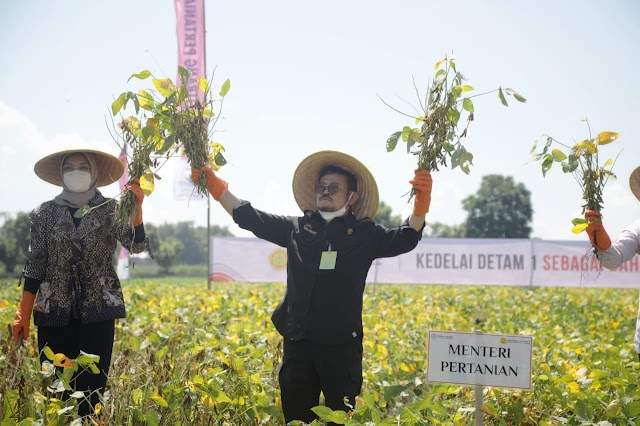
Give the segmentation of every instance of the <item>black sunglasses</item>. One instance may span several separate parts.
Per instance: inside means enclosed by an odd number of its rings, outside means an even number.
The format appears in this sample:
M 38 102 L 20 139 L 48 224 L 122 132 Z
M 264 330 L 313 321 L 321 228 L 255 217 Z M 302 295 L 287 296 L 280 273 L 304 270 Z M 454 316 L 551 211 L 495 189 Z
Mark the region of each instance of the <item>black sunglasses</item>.
M 340 189 L 340 185 L 334 182 L 327 185 L 320 183 L 315 184 L 314 187 L 316 193 L 318 194 L 322 194 L 327 190 L 332 195 L 336 194 Z

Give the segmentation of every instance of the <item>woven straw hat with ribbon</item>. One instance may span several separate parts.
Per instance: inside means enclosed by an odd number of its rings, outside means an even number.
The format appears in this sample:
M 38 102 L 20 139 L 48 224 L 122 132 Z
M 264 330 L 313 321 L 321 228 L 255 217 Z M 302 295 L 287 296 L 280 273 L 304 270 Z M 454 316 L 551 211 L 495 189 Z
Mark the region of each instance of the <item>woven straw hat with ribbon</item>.
M 106 186 L 118 180 L 122 175 L 124 171 L 124 165 L 117 157 L 99 150 L 87 149 L 70 149 L 68 150 L 60 151 L 46 156 L 37 162 L 34 167 L 35 174 L 43 180 L 58 186 L 63 186 L 61 172 L 61 166 L 63 158 L 68 154 L 77 153 L 90 153 L 95 154 L 98 171 L 98 176 L 97 187 Z
M 292 185 L 295 199 L 299 207 L 303 210 L 317 210 L 317 197 L 314 186 L 319 181 L 319 172 L 323 167 L 331 165 L 341 167 L 356 176 L 359 198 L 351 208 L 352 212 L 358 220 L 365 218 L 374 219 L 378 208 L 379 196 L 376 182 L 370 171 L 356 158 L 338 151 L 320 151 L 305 158 L 298 166 L 294 174 Z
M 629 180 L 629 185 L 632 192 L 640 202 L 640 167 L 637 167 L 631 174 Z

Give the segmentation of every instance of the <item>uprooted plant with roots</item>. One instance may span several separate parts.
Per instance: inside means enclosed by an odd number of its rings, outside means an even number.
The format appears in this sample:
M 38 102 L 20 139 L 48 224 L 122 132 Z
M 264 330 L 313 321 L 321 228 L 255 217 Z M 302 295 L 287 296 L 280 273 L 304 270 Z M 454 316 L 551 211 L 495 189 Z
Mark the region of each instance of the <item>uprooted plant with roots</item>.
M 115 138 L 118 145 L 128 151 L 128 183 L 138 182 L 147 197 L 153 192 L 156 180 L 161 179 L 157 172 L 168 159 L 181 152 L 186 156 L 192 168 L 200 168 L 208 164 L 216 171 L 227 162 L 223 155 L 224 147 L 211 139 L 216 124 L 221 112 L 224 99 L 230 88 L 230 83 L 228 79 L 223 83 L 219 92 L 219 99 L 214 99 L 211 90 L 211 82 L 203 77 L 196 79 L 199 96 L 190 96 L 188 86 L 192 73 L 184 67 L 178 67 L 178 73 L 181 84 L 177 86 L 170 78 L 156 78 L 147 70 L 132 74 L 128 81 L 133 78 L 144 80 L 151 77 L 154 89 L 122 92 L 111 105 L 112 116 L 121 115 L 121 121 L 115 125 Z M 120 223 L 131 220 L 135 215 L 137 207 L 133 194 L 126 189 L 120 199 L 116 219 Z M 195 185 L 199 193 L 207 194 L 206 183 L 202 174 Z M 123 112 L 130 104 L 135 110 L 135 115 L 123 116 Z M 217 114 L 212 110 L 217 106 Z
M 421 101 L 421 112 L 416 110 L 417 116 L 405 113 L 390 105 L 381 98 L 385 104 L 397 112 L 413 119 L 418 127 L 404 126 L 402 130 L 394 132 L 386 141 L 387 152 L 393 151 L 400 140 L 406 143 L 407 152 L 418 156 L 417 170 L 438 171 L 440 166 L 448 167 L 448 161 L 452 169 L 459 167 L 465 174 L 469 174 L 473 159 L 473 155 L 460 141 L 466 137 L 470 123 L 474 120 L 475 107 L 472 98 L 496 92 L 503 106 L 509 106 L 505 95 L 512 96 L 519 102 L 526 102 L 526 99 L 512 89 L 499 87 L 491 91 L 469 96 L 467 94 L 475 89 L 466 83 L 466 77 L 457 70 L 453 56 L 448 56 L 437 62 L 434 67 L 436 73 L 428 88 L 423 102 Z M 466 115 L 466 123 L 462 131 L 458 132 L 458 126 L 463 115 Z M 418 88 L 416 92 L 421 100 Z
M 586 211 L 594 211 L 599 212 L 603 210 L 603 194 L 604 188 L 610 178 L 617 178 L 612 171 L 617 156 L 600 163 L 600 148 L 613 142 L 618 138 L 619 134 L 611 131 L 603 131 L 593 138 L 588 121 L 585 119 L 588 129 L 589 137 L 572 145 L 565 144 L 545 134 L 535 141 L 530 151 L 533 161 L 540 162 L 543 176 L 551 169 L 554 163 L 560 163 L 563 173 L 572 175 L 582 190 L 582 198 L 585 203 L 581 206 L 583 215 Z M 575 218 L 571 221 L 573 225 L 572 232 L 576 234 L 584 231 L 588 225 L 587 221 L 583 218 Z M 544 141 L 541 151 L 536 152 L 539 144 Z M 551 148 L 554 143 L 566 149 Z

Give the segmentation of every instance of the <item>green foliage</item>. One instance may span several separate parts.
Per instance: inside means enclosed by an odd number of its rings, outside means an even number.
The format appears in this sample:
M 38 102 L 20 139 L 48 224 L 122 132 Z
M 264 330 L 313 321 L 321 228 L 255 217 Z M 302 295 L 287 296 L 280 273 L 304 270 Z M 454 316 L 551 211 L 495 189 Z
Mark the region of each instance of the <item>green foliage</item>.
M 529 238 L 531 230 L 532 210 L 530 193 L 522 183 L 515 184 L 512 177 L 507 177 L 499 175 L 487 175 L 482 178 L 480 187 L 476 194 L 470 196 L 463 200 L 463 207 L 467 214 L 467 218 L 464 226 L 465 230 L 465 237 L 474 238 Z
M 467 131 L 470 124 L 474 119 L 475 107 L 471 98 L 490 93 L 497 92 L 503 105 L 508 106 L 505 94 L 512 96 L 519 102 L 526 102 L 525 98 L 518 94 L 512 89 L 507 89 L 503 91 L 501 87 L 493 91 L 471 96 L 464 95 L 474 89 L 465 83 L 466 77 L 455 68 L 454 56 L 449 56 L 437 62 L 434 67 L 436 73 L 426 93 L 424 104 L 420 103 L 423 116 L 417 117 L 402 112 L 392 107 L 383 100 L 385 104 L 398 112 L 415 120 L 415 124 L 419 124 L 420 128 L 405 126 L 402 130 L 394 132 L 386 141 L 386 148 L 389 153 L 395 149 L 400 138 L 406 145 L 407 152 L 418 156 L 418 170 L 426 169 L 432 171 L 438 171 L 440 166 L 446 166 L 449 158 L 452 169 L 459 167 L 465 174 L 469 174 L 473 159 L 473 155 L 461 144 L 461 139 L 467 136 Z M 466 124 L 461 133 L 457 130 L 462 115 L 466 115 Z
M 30 241 L 30 219 L 27 213 L 20 212 L 13 219 L 7 218 L 0 229 L 0 261 L 4 266 L 9 275 L 15 270 L 16 266 L 22 265 L 26 262 Z
M 585 118 L 589 131 L 589 138 L 568 146 L 545 134 L 535 141 L 530 151 L 533 161 L 540 162 L 543 176 L 551 169 L 554 163 L 560 163 L 563 173 L 572 175 L 582 190 L 582 198 L 585 203 L 581 206 L 583 213 L 588 210 L 600 212 L 603 208 L 602 193 L 609 178 L 616 178 L 611 169 L 615 163 L 614 159 L 608 159 L 601 164 L 599 159 L 600 147 L 609 144 L 618 138 L 619 133 L 607 131 L 599 133 L 596 137 L 592 137 L 589 122 Z M 572 220 L 574 226 L 572 232 L 580 234 L 588 225 L 584 219 L 576 218 Z M 568 150 L 565 152 L 557 148 L 549 150 L 554 142 Z M 535 152 L 541 142 L 545 142 L 540 151 Z
M 375 220 L 376 223 L 383 226 L 387 228 L 391 228 L 398 227 L 402 223 L 403 219 L 399 214 L 393 216 L 391 207 L 382 201 L 380 201 L 379 204 Z
M 483 411 L 485 425 L 526 425 L 637 424 L 640 420 L 639 362 L 631 344 L 638 298 L 636 289 L 548 288 L 456 286 L 378 285 L 375 292 L 367 290 L 364 301 L 364 384 L 354 412 L 332 414 L 325 406 L 315 411 L 349 425 L 473 425 L 474 387 L 426 383 L 427 338 L 429 329 L 525 335 L 533 335 L 532 390 L 526 391 L 485 387 Z M 109 379 L 109 393 L 104 399 L 99 425 L 205 425 L 283 425 L 277 379 L 282 340 L 270 322 L 271 312 L 282 296 L 284 284 L 217 283 L 207 292 L 205 280 L 172 279 L 168 280 L 133 280 L 124 288 L 129 316 L 118 323 Z M 55 376 L 43 377 L 38 360 L 35 333 L 18 352 L 5 330 L 0 330 L 0 418 L 8 424 L 68 424 L 77 419 L 75 401 L 61 401 L 49 386 Z M 6 284 L 0 286 L 0 321 L 11 321 L 21 290 Z
M 159 247 L 164 240 L 168 238 L 173 238 L 179 241 L 183 244 L 184 248 L 176 257 L 176 264 L 197 265 L 207 264 L 208 260 L 207 251 L 208 253 L 207 228 L 202 226 L 194 226 L 193 222 L 180 222 L 175 224 L 167 223 L 158 226 L 153 224 L 145 224 L 145 231 L 149 238 L 152 247 Z M 210 231 L 211 236 L 234 236 L 227 226 L 223 227 L 216 225 L 212 225 Z
M 438 222 L 426 224 L 423 236 L 433 238 L 462 238 L 466 235 L 465 224 L 450 225 Z
M 171 266 L 176 265 L 178 254 L 182 252 L 184 248 L 182 242 L 174 238 L 170 237 L 162 240 L 158 248 L 155 252 L 155 257 L 156 261 L 165 274 L 169 274 Z

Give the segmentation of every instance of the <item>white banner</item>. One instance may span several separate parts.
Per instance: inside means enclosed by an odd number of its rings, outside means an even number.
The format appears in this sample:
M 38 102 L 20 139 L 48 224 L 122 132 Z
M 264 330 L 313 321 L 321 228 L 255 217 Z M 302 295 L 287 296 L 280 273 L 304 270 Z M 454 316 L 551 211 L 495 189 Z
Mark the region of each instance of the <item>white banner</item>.
M 174 180 L 174 200 L 189 200 L 189 202 L 207 202 L 207 197 L 199 193 L 198 192 L 191 178 L 191 167 L 188 162 L 188 157 L 183 156 L 171 161 L 176 161 Z
M 637 256 L 613 272 L 600 267 L 587 242 L 550 241 L 519 239 L 423 239 L 412 252 L 395 257 L 376 260 L 369 271 L 367 283 L 415 284 L 455 284 L 572 287 L 612 287 L 617 288 L 640 287 L 640 260 Z M 257 238 L 212 237 L 211 266 L 211 281 L 286 282 L 286 250 L 273 244 Z

